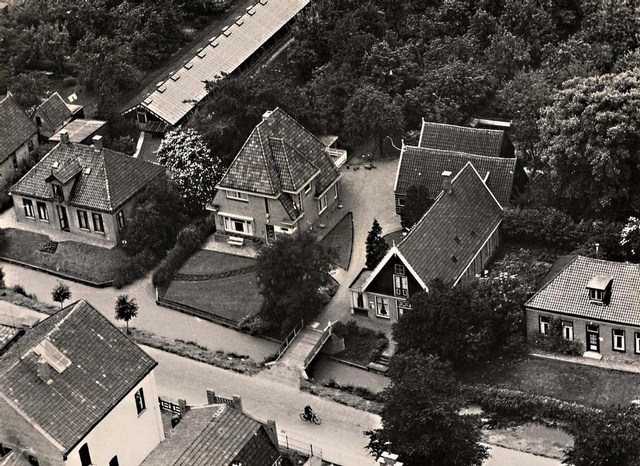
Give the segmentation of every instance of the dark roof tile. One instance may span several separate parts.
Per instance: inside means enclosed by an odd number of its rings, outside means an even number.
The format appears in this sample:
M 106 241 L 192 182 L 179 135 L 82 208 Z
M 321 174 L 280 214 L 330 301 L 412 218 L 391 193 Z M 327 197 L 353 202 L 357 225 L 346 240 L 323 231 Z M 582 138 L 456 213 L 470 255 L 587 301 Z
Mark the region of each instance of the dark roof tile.
M 419 144 L 420 147 L 461 152 L 491 157 L 498 157 L 505 156 L 502 151 L 503 143 L 507 137 L 503 130 L 493 130 L 467 127 L 423 121 Z
M 9 94 L 8 96 L 0 102 L 0 163 L 3 162 L 21 146 L 29 141 L 37 132 L 37 127 Z
M 72 116 L 72 112 L 59 94 L 55 92 L 36 109 L 36 116 L 40 118 L 41 122 L 40 133 L 44 136 L 48 138 L 59 131 Z

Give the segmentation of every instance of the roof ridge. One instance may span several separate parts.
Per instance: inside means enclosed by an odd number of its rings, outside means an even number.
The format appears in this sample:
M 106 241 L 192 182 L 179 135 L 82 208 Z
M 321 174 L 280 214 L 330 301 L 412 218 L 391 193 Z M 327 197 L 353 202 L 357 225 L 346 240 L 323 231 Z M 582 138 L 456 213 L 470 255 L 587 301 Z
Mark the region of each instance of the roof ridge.
M 271 145 L 271 140 L 277 141 L 281 143 L 284 154 L 284 160 L 285 166 L 282 168 L 286 169 L 286 174 L 289 178 L 289 179 L 293 180 L 293 175 L 289 160 L 286 151 L 286 147 L 284 139 L 273 136 L 268 136 L 269 144 L 270 154 L 275 164 L 275 168 L 277 172 L 280 179 L 280 184 L 283 184 L 283 175 L 280 167 L 273 152 Z
M 477 128 L 466 126 L 446 123 L 423 121 L 423 125 L 434 125 L 443 126 L 462 129 L 463 130 L 467 130 L 471 132 L 483 132 L 500 133 L 501 136 L 503 136 L 506 130 L 495 129 L 481 128 Z
M 266 171 L 267 171 L 267 179 L 273 193 L 277 192 L 271 172 L 269 164 L 268 156 L 274 159 L 273 153 L 268 154 L 270 155 L 265 154 L 262 133 L 257 129 L 261 126 L 262 120 L 256 127 L 257 133 L 259 140 L 259 151 L 262 156 Z M 280 174 L 277 168 L 277 164 L 275 164 L 276 175 L 280 178 Z M 271 148 L 269 145 L 269 150 L 271 153 Z M 281 179 L 278 180 L 281 182 Z
M 473 153 L 455 150 L 427 147 L 412 145 L 407 145 L 404 147 L 411 149 L 415 149 L 423 151 L 434 151 L 441 154 L 458 155 L 468 157 L 472 157 L 478 160 L 487 160 L 498 163 L 504 163 L 501 161 L 505 161 L 511 164 L 515 164 L 517 160 L 517 157 L 504 157 L 486 156 L 478 154 L 473 154 Z

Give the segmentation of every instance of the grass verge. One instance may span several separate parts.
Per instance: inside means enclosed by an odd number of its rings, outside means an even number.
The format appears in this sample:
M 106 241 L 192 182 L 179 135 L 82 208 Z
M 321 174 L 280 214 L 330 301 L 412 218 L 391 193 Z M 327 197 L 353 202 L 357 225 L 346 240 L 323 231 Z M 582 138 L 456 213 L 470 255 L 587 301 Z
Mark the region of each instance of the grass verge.
M 371 392 L 365 388 L 348 385 L 343 385 L 333 381 L 328 381 L 323 384 L 315 383 L 309 380 L 302 380 L 300 384 L 300 389 L 314 395 L 328 398 L 338 403 L 358 409 L 380 415 L 382 411 L 381 395 Z
M 327 246 L 334 248 L 337 252 L 338 256 L 337 265 L 346 270 L 349 268 L 352 253 L 353 233 L 353 214 L 349 211 L 335 226 L 322 240 L 322 243 Z
M 37 296 L 25 292 L 24 289 L 18 288 L 22 291 L 16 291 L 16 289 L 4 289 L 0 290 L 0 300 L 4 301 L 36 311 L 48 314 L 50 315 L 55 313 L 61 309 L 59 307 L 41 302 L 37 300 Z
M 366 327 L 358 326 L 354 320 L 349 320 L 346 324 L 339 322 L 334 325 L 333 333 L 340 337 L 344 338 L 345 350 L 339 353 L 332 355 L 339 359 L 351 362 L 362 366 L 366 366 L 371 362 L 375 362 L 387 347 L 389 343 L 387 336 L 384 333 L 375 331 Z

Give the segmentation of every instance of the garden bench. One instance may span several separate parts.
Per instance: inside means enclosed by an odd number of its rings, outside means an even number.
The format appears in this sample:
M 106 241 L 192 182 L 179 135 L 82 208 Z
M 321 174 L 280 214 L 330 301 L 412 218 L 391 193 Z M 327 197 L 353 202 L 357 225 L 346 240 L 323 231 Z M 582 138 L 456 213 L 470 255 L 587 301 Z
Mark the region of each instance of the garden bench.
M 235 246 L 243 246 L 244 244 L 244 239 L 241 237 L 234 236 L 230 236 L 227 241 L 228 244 Z

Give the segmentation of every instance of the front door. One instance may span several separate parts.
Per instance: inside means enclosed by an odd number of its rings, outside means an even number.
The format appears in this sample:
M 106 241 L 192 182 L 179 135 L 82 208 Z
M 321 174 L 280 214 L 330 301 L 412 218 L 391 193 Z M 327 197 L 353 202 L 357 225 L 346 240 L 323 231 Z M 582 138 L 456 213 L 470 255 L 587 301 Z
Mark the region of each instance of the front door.
M 67 209 L 63 206 L 58 205 L 57 208 L 60 226 L 61 230 L 64 231 L 69 231 L 69 225 L 66 210 Z
M 587 351 L 599 352 L 599 325 L 586 325 L 587 345 Z
M 267 244 L 272 244 L 275 240 L 275 233 L 274 226 L 272 225 L 266 225 L 266 238 Z

